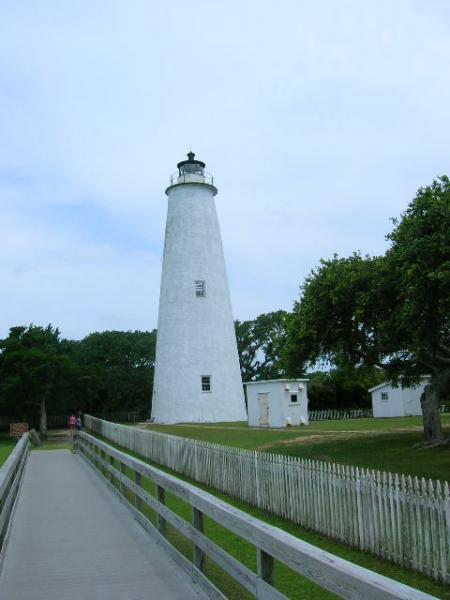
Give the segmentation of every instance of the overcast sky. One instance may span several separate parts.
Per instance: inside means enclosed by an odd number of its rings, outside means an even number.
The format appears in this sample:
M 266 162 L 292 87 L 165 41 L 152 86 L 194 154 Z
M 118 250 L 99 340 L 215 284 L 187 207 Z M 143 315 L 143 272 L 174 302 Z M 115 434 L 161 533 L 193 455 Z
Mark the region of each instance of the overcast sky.
M 209 1 L 1 0 L 0 15 L 0 338 L 16 324 L 57 324 L 65 337 L 79 338 L 93 331 L 156 328 L 166 207 L 165 186 L 190 147 L 214 175 L 219 191 L 216 201 L 221 227 L 235 317 L 244 320 L 269 311 L 291 308 L 302 280 L 321 258 L 356 250 L 377 255 L 387 248 L 384 236 L 391 230 L 390 218 L 401 214 L 419 187 L 450 171 L 450 4 L 444 0 L 414 1 Z

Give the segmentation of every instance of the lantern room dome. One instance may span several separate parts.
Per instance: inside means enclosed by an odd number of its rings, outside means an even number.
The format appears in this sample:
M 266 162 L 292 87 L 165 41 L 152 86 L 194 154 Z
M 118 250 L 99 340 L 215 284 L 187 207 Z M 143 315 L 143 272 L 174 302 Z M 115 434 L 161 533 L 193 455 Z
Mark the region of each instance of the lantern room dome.
M 195 154 L 191 151 L 187 154 L 188 160 L 181 161 L 177 165 L 179 172 L 179 176 L 191 174 L 204 175 L 205 163 L 201 161 L 195 159 Z

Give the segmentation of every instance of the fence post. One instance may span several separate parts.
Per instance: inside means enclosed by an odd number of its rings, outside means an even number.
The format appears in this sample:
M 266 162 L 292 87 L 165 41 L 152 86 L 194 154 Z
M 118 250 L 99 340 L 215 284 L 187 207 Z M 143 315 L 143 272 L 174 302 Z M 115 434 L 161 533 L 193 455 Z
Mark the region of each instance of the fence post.
M 106 454 L 104 450 L 102 449 L 100 449 L 100 458 L 104 461 L 106 462 Z M 104 476 L 107 477 L 107 473 L 106 468 L 104 465 L 100 465 L 99 469 L 100 468 Z
M 167 532 L 166 531 L 166 520 L 158 514 L 156 516 L 157 525 L 157 529 L 163 537 L 166 537 Z M 165 505 L 165 490 L 163 487 L 156 485 L 156 496 L 158 501 L 163 505 Z
M 113 474 L 113 471 L 111 471 L 110 474 L 110 481 L 112 485 L 115 485 L 115 481 L 114 483 L 115 478 Z M 110 465 L 113 467 L 115 466 L 114 464 L 115 462 L 113 457 L 111 455 L 109 458 Z
M 141 474 L 136 471 L 134 471 L 134 478 L 135 484 L 140 487 L 141 487 L 141 478 L 142 480 Z M 141 505 L 142 501 L 138 495 L 135 495 L 135 505 L 138 510 L 141 510 Z
M 192 507 L 192 519 L 193 527 L 200 532 L 203 532 L 203 513 L 194 507 Z M 194 564 L 199 570 L 203 572 L 204 568 L 204 559 L 205 555 L 203 551 L 194 543 Z
M 256 488 L 256 505 L 259 509 L 261 505 L 260 496 L 260 490 L 259 471 L 258 454 L 255 450 L 254 457 L 255 478 Z
M 199 481 L 198 472 L 198 468 L 197 449 L 197 444 L 195 441 L 194 446 L 194 452 L 195 470 L 195 480 L 198 481 Z
M 127 487 L 121 480 L 120 485 L 120 490 L 123 495 L 126 496 Z M 120 470 L 121 474 L 125 476 L 126 472 L 126 466 L 124 463 L 120 462 Z
M 272 556 L 261 549 L 257 547 L 257 573 L 260 578 L 267 583 L 271 585 L 273 584 L 273 574 L 274 560 Z

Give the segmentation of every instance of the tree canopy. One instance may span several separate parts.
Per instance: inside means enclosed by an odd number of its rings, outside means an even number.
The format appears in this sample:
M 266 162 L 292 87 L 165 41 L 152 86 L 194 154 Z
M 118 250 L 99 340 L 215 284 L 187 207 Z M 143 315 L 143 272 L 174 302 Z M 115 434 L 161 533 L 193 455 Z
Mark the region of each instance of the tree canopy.
M 70 387 L 75 375 L 75 366 L 62 348 L 59 330 L 51 326 L 43 327 L 30 325 L 29 327 L 15 327 L 11 329 L 8 338 L 0 342 L 1 359 L 0 366 L 0 400 L 3 408 L 7 407 L 10 414 L 22 418 L 26 415 L 35 415 L 39 412 L 41 433 L 45 438 L 47 429 L 46 422 L 47 410 L 55 410 L 56 406 L 65 398 L 65 393 Z
M 314 410 L 328 408 L 332 409 L 355 408 L 371 407 L 371 399 L 368 389 L 384 381 L 386 377 L 384 371 L 380 368 L 363 365 L 341 365 L 328 370 L 309 373 L 305 376 L 309 378 L 308 389 L 309 410 Z
M 156 341 L 156 329 L 151 332 L 143 332 L 139 331 L 129 332 L 111 331 L 91 333 L 79 342 L 72 342 L 71 355 L 81 370 L 82 378 L 79 383 L 84 401 L 85 409 L 93 413 L 99 413 L 118 412 L 128 410 L 150 410 L 152 392 Z
M 59 330 L 51 325 L 44 327 L 32 325 L 11 328 L 8 337 L 0 341 L 0 411 L 11 418 L 25 420 L 35 423 L 38 419 L 41 431 L 45 436 L 47 414 L 62 415 L 79 410 L 99 414 L 135 410 L 150 411 L 156 340 L 156 332 L 127 332 L 109 331 L 91 334 L 79 341 L 62 339 Z
M 242 382 L 264 379 L 271 379 L 284 376 L 285 372 L 281 360 L 282 349 L 285 342 L 288 313 L 283 310 L 260 315 L 253 320 L 241 321 L 235 320 L 235 330 L 241 370 Z

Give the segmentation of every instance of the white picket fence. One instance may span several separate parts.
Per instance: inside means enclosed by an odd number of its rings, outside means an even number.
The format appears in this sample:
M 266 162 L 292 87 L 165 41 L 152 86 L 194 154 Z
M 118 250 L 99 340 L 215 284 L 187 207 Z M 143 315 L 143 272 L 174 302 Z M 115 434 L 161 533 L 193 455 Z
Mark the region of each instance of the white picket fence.
M 365 418 L 373 418 L 373 412 L 372 408 L 360 408 L 358 409 L 324 409 L 309 411 L 309 421 L 338 420 Z M 444 404 L 439 407 L 440 414 L 445 414 L 450 412 L 450 405 Z
M 328 536 L 448 583 L 450 579 L 450 496 L 448 482 L 444 483 L 394 474 L 223 446 L 208 442 L 203 442 L 152 431 L 144 431 L 105 421 L 86 415 L 85 424 L 88 429 L 149 460 L 231 496 Z
M 325 409 L 309 411 L 308 415 L 309 417 L 309 421 L 338 420 L 364 418 L 373 418 L 373 410 L 370 408 L 360 408 L 358 409 Z

